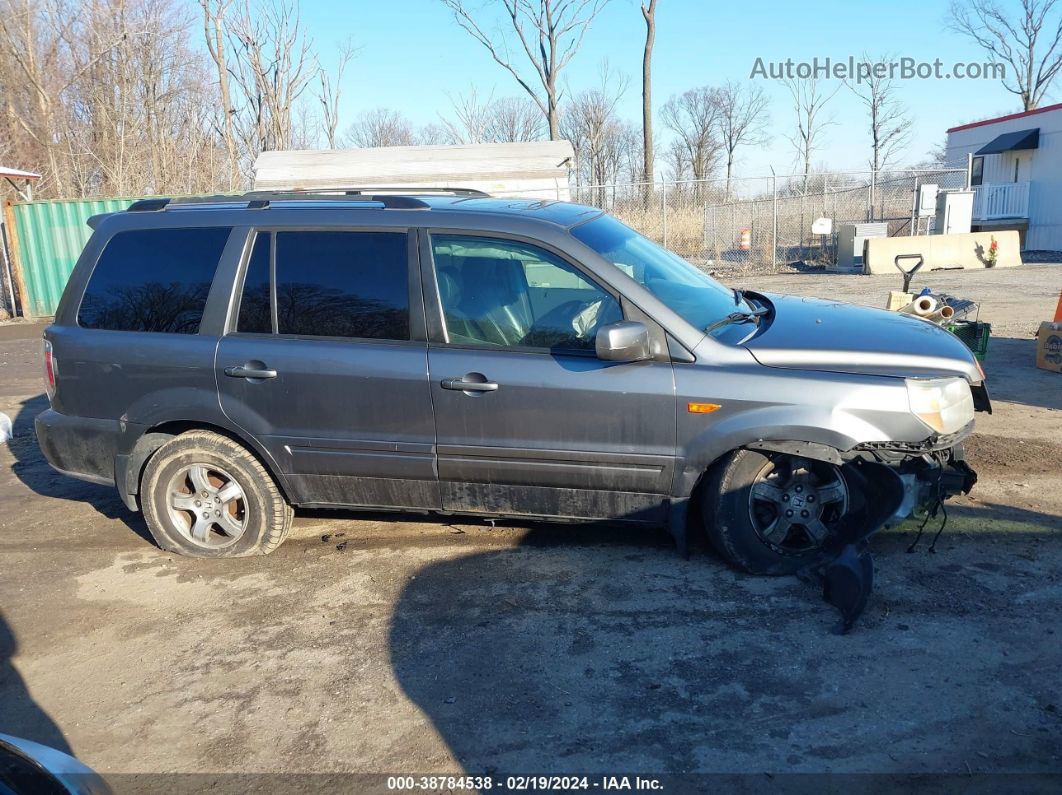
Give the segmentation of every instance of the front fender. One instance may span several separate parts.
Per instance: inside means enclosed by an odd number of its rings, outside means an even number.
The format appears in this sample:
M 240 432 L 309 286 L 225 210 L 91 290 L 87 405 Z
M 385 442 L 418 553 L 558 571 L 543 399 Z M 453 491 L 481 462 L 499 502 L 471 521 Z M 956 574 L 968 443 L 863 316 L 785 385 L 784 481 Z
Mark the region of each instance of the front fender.
M 803 455 L 839 463 L 840 452 L 848 450 L 859 443 L 859 436 L 842 430 L 828 418 L 820 418 L 822 422 L 795 422 L 791 411 L 772 408 L 749 412 L 711 425 L 693 438 L 680 452 L 674 487 L 674 497 L 688 497 L 701 476 L 714 462 L 727 453 L 740 448 L 762 449 L 795 452 L 802 444 L 805 448 Z
M 675 368 L 677 393 L 679 397 L 677 463 L 673 491 L 676 496 L 688 496 L 703 473 L 721 456 L 733 450 L 768 443 L 803 443 L 824 456 L 830 456 L 829 450 L 845 452 L 859 444 L 878 440 L 921 442 L 931 431 L 911 413 L 904 379 L 882 376 L 794 371 L 726 361 L 718 365 Z M 715 403 L 719 409 L 709 414 L 683 410 L 688 404 Z

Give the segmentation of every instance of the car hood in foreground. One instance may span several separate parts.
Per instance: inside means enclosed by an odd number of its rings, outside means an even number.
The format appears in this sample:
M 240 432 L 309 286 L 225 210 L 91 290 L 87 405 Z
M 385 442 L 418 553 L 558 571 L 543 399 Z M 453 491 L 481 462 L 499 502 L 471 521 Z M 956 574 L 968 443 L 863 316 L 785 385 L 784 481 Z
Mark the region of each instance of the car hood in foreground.
M 934 324 L 908 315 L 835 301 L 765 293 L 774 310 L 762 330 L 743 344 L 762 365 L 785 368 L 905 377 L 962 376 L 973 384 L 982 379 L 973 354 L 957 337 Z

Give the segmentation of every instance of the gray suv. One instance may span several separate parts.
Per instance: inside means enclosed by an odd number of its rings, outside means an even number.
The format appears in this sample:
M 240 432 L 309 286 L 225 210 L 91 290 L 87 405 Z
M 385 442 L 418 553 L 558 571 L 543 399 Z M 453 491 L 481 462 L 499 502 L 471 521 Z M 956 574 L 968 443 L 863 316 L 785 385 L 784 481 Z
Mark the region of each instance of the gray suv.
M 560 202 L 499 199 L 468 191 L 451 195 L 259 194 L 203 200 L 146 200 L 89 222 L 95 230 L 76 266 L 43 344 L 50 405 L 35 421 L 40 444 L 53 468 L 92 482 L 114 484 L 130 510 L 141 508 L 159 546 L 188 556 L 223 557 L 269 553 L 286 538 L 294 506 L 435 512 L 443 514 L 665 524 L 684 550 L 688 524 L 702 529 L 729 563 L 753 573 L 782 573 L 800 570 L 837 539 L 855 540 L 972 486 L 975 476 L 962 460 L 961 440 L 973 429 L 975 409 L 990 410 L 983 374 L 969 350 L 955 337 L 922 319 L 834 302 L 730 289 L 596 208 Z

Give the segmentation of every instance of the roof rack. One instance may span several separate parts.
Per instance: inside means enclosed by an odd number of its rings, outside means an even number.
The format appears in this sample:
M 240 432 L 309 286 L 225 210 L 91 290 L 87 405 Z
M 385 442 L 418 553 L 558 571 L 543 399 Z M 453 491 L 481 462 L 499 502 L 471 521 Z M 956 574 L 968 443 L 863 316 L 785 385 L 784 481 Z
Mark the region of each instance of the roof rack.
M 480 197 L 489 198 L 490 194 L 478 189 L 458 187 L 416 186 L 394 185 L 390 186 L 341 186 L 306 189 L 288 189 L 276 191 L 286 193 L 309 193 L 330 195 L 336 193 L 342 193 L 346 195 L 379 195 L 383 194 L 394 195 L 450 195 L 466 197 Z M 251 191 L 259 193 L 272 191 Z
M 225 195 L 192 197 L 143 199 L 133 202 L 127 209 L 131 212 L 146 212 L 186 209 L 263 209 L 271 207 L 294 207 L 307 209 L 313 207 L 342 207 L 368 209 L 430 209 L 430 204 L 410 195 L 363 194 L 350 191 L 341 193 L 251 191 L 242 195 Z

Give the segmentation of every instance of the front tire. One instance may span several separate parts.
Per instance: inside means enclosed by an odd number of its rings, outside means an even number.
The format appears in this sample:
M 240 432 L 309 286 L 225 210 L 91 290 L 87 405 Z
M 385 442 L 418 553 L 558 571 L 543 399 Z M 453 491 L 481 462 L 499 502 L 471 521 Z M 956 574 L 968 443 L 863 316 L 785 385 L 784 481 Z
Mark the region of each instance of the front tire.
M 168 441 L 149 459 L 143 474 L 140 491 L 145 520 L 154 539 L 162 549 L 191 557 L 218 558 L 267 554 L 281 544 L 290 528 L 294 514 L 272 477 L 259 460 L 244 447 L 226 436 L 209 431 L 190 431 Z
M 848 486 L 838 466 L 784 453 L 737 450 L 724 457 L 710 472 L 702 493 L 702 517 L 707 537 L 717 551 L 734 567 L 755 574 L 780 575 L 791 574 L 816 560 L 823 544 L 849 509 Z

